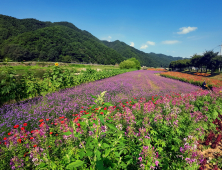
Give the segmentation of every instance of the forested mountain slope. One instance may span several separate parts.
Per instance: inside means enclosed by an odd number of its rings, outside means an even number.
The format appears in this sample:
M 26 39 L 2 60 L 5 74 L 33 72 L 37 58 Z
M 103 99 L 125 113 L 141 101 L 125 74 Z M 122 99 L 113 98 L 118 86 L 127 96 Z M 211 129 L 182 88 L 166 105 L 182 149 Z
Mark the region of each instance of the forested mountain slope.
M 13 17 L 2 15 L 0 13 L 0 60 L 7 58 L 16 61 L 34 61 L 38 60 L 43 61 L 53 61 L 72 62 L 70 61 L 104 64 L 112 64 L 119 63 L 124 60 L 134 57 L 139 60 L 142 66 L 159 67 L 161 66 L 168 67 L 171 61 L 182 59 L 181 57 L 173 57 L 161 54 L 149 53 L 145 53 L 118 40 L 113 42 L 103 41 L 100 40 L 87 31 L 79 29 L 71 23 L 67 22 L 44 22 L 34 19 L 17 19 Z
M 176 57 L 168 56 L 163 54 L 147 53 L 143 52 L 132 47 L 123 42 L 118 41 L 120 40 L 113 41 L 115 42 L 102 41 L 105 45 L 115 50 L 123 56 L 128 59 L 129 58 L 134 57 L 140 61 L 141 62 L 141 66 L 158 67 L 168 67 L 171 61 L 179 60 L 180 59 L 184 59 L 181 57 Z

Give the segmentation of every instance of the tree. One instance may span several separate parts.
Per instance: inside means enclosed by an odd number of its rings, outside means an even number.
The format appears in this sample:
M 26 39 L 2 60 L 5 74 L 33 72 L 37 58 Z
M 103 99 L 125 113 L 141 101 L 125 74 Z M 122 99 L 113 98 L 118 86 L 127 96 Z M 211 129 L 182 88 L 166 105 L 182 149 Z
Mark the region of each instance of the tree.
M 190 61 L 192 66 L 200 68 L 201 66 L 201 73 L 202 71 L 202 64 L 201 60 L 202 56 L 200 55 L 194 54 L 192 58 L 191 57 L 191 61 Z
M 206 51 L 203 56 L 202 59 L 203 66 L 204 64 L 206 67 L 206 71 L 207 73 L 207 69 L 211 67 L 211 62 L 212 64 L 211 60 L 218 55 L 218 52 L 214 53 L 212 49 L 211 51 Z

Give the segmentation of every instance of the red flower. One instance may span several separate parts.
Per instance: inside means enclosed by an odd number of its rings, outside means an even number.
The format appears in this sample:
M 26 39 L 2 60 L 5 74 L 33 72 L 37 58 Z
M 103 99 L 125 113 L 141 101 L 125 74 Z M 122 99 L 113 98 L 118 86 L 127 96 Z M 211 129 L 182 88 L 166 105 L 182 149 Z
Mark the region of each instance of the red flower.
M 21 139 L 16 140 L 20 143 L 21 143 Z
M 104 114 L 102 111 L 100 114 Z
M 22 126 L 21 130 L 25 130 L 24 126 L 23 128 Z
M 7 140 L 6 136 L 5 138 L 4 136 L 4 140 Z
M 50 145 L 49 147 L 51 147 Z
M 85 107 L 80 107 L 83 108 Z
M 136 99 L 135 97 L 134 99 Z
M 107 110 L 106 106 L 104 109 L 105 110 Z
M 43 122 L 38 126 L 42 127 L 44 124 L 44 122 Z
M 40 118 L 39 122 L 43 122 L 45 120 L 41 119 Z
M 125 105 L 122 106 L 125 107 Z
M 32 147 L 37 147 L 37 145 L 35 145 Z
M 27 123 L 24 123 L 23 126 L 27 126 Z
M 54 125 L 57 125 L 57 123 L 54 123 Z
M 75 123 L 78 122 L 78 118 L 75 118 L 74 121 Z
M 55 135 L 58 136 L 58 134 Z
M 31 137 L 30 140 L 34 139 L 35 138 Z
M 46 119 L 46 121 L 49 121 L 49 119 Z
M 8 134 L 10 137 L 11 133 L 11 132 L 9 132 Z
M 59 119 L 63 119 L 65 117 L 63 116 L 64 117 L 59 117 Z
M 127 101 L 126 103 L 128 103 Z
M 15 125 L 14 128 L 18 128 L 19 126 L 20 125 Z
M 61 124 L 64 124 L 65 121 L 61 121 Z
M 80 127 L 80 123 L 77 123 L 77 126 Z
M 50 134 L 53 134 L 53 132 L 50 132 Z

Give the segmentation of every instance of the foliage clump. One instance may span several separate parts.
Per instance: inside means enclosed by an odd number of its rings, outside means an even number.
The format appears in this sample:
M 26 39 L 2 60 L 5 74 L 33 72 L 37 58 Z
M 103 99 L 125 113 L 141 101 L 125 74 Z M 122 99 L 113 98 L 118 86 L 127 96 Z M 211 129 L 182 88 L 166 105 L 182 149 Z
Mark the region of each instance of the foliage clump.
M 131 58 L 127 60 L 125 60 L 119 64 L 120 69 L 126 69 L 135 68 L 139 70 L 141 69 L 141 66 L 139 61 L 137 60 L 135 59 L 137 58 Z

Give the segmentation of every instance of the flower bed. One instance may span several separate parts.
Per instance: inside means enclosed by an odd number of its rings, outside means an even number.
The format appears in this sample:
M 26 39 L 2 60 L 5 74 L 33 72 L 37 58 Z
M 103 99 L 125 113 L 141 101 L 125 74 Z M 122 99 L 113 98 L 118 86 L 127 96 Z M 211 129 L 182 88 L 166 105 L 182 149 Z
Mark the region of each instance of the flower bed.
M 176 72 L 163 72 L 159 74 L 161 75 L 161 76 L 174 79 L 179 80 L 181 81 L 190 83 L 196 85 L 201 86 L 204 80 L 205 80 L 206 83 L 210 88 L 215 87 L 220 87 L 222 85 L 222 81 L 220 80 L 212 79 L 200 76 L 192 75 L 184 73 Z
M 80 112 L 72 115 L 73 119 L 69 119 L 63 116 L 53 119 L 38 119 L 39 125 L 39 129 L 32 129 L 29 123 L 23 122 L 22 126 L 16 125 L 9 131 L 3 142 L 0 146 L 0 168 L 3 169 L 62 169 L 121 169 L 154 169 L 158 167 L 161 169 L 186 169 L 192 166 L 192 169 L 203 168 L 206 163 L 205 159 L 202 154 L 198 152 L 197 148 L 199 139 L 205 140 L 205 135 L 208 136 L 205 143 L 209 146 L 209 141 L 216 137 L 215 141 L 210 147 L 215 148 L 221 140 L 222 125 L 218 123 L 218 119 L 222 119 L 222 93 L 219 93 L 220 88 L 214 88 L 214 93 L 210 94 L 206 91 L 201 90 L 186 94 L 176 94 L 154 97 L 150 100 L 143 98 L 125 102 L 120 101 L 118 105 L 113 105 L 109 103 L 104 103 L 104 99 L 105 91 L 97 97 L 93 96 L 95 104 L 85 109 L 82 108 Z M 215 127 L 211 122 L 217 125 Z
M 153 71 L 168 71 L 166 69 L 162 68 L 149 68 L 146 70 Z

